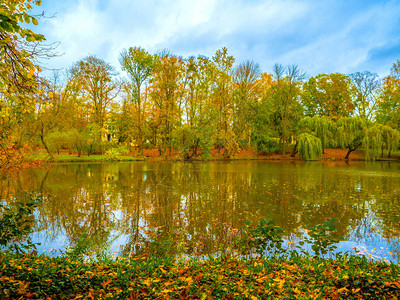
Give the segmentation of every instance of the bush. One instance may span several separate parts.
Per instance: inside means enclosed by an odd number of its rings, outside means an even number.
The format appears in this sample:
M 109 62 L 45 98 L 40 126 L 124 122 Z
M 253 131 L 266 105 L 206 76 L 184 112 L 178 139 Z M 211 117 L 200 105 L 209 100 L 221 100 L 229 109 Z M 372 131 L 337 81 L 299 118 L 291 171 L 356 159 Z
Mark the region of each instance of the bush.
M 271 154 L 276 153 L 279 151 L 280 147 L 279 140 L 278 138 L 264 137 L 265 138 L 260 138 L 256 140 L 256 144 L 258 152 L 262 154 Z
M 249 254 L 251 255 L 254 252 L 260 256 L 266 254 L 274 256 L 284 253 L 286 251 L 282 248 L 283 240 L 282 236 L 283 230 L 273 221 L 268 217 L 267 219 L 261 220 L 255 228 L 251 227 L 249 222 L 246 222 L 246 226 L 244 229 L 244 233 L 242 237 L 239 241 L 240 246 L 242 253 Z

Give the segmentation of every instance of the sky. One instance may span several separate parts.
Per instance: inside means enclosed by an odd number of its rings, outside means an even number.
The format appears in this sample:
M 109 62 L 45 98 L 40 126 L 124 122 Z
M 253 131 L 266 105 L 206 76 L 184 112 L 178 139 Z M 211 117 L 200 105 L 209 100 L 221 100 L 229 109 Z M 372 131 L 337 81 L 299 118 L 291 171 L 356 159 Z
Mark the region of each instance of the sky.
M 262 71 L 271 73 L 273 65 L 277 63 L 285 65 L 296 64 L 310 76 L 325 73 L 342 73 L 347 74 L 366 70 L 377 73 L 382 77 L 388 75 L 391 67 L 400 57 L 400 1 L 360 0 L 278 0 L 111 0 L 42 0 L 42 5 L 34 9 L 34 14 L 44 12 L 49 18 L 41 18 L 34 31 L 45 35 L 48 43 L 60 42 L 57 52 L 63 55 L 44 62 L 47 68 L 68 68 L 75 62 L 89 55 L 93 55 L 104 60 L 114 66 L 118 72 L 122 73 L 118 59 L 122 50 L 131 47 L 140 46 L 152 54 L 166 48 L 178 56 L 187 57 L 201 55 L 212 57 L 219 48 L 226 47 L 229 54 L 235 57 L 237 64 L 247 60 L 252 60 L 260 64 Z

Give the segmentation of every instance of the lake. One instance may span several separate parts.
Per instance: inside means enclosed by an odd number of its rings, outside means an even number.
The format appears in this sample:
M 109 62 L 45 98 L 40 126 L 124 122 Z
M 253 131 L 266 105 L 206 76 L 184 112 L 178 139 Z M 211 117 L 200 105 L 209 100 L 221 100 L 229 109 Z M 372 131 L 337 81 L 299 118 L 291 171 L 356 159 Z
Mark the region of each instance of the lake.
M 148 247 L 156 245 L 163 252 L 164 240 L 170 240 L 183 254 L 201 256 L 218 253 L 229 248 L 233 239 L 247 220 L 255 224 L 269 216 L 284 230 L 286 243 L 290 246 L 299 241 L 304 229 L 333 218 L 337 219 L 337 233 L 345 239 L 339 245 L 339 250 L 346 251 L 356 247 L 375 256 L 398 262 L 400 251 L 400 162 L 303 162 L 243 161 L 219 162 L 132 162 L 110 163 L 73 163 L 56 165 L 48 169 L 27 169 L 15 174 L 0 177 L 0 195 L 2 200 L 8 203 L 14 199 L 27 199 L 33 194 L 43 194 L 43 201 L 35 213 L 38 222 L 32 235 L 33 242 L 42 242 L 37 251 L 54 254 L 88 236 L 94 245 L 101 245 L 118 255 L 139 254 L 144 253 Z

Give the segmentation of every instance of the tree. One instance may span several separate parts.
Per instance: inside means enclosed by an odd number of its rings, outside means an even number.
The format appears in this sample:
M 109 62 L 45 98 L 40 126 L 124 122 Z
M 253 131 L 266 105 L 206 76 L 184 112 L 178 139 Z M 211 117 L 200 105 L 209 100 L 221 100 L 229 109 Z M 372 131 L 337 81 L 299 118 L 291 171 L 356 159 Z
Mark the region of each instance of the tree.
M 383 146 L 383 141 L 382 126 L 379 124 L 373 124 L 365 129 L 365 131 L 363 141 L 363 146 L 365 153 L 365 160 L 375 160 L 378 156 Z
M 172 134 L 177 124 L 181 124 L 181 115 L 179 115 L 178 100 L 180 94 L 181 82 L 183 76 L 184 70 L 182 59 L 169 53 L 161 53 L 158 57 L 154 69 L 154 73 L 150 81 L 150 95 L 152 102 L 152 108 L 150 120 L 153 133 L 153 142 L 159 149 L 160 155 L 165 155 L 168 147 L 171 154 L 172 148 Z
M 233 70 L 234 94 L 234 113 L 235 117 L 234 122 L 234 131 L 240 140 L 249 145 L 251 138 L 251 128 L 252 120 L 256 111 L 259 90 L 258 87 L 258 81 L 261 75 L 261 71 L 260 66 L 252 61 L 247 61 L 240 64 Z
M 379 77 L 376 73 L 372 73 L 368 71 L 359 72 L 353 73 L 349 75 L 352 81 L 356 97 L 354 102 L 357 114 L 363 118 L 372 119 L 374 115 L 377 103 L 377 98 L 379 90 L 381 83 Z
M 365 132 L 370 122 L 363 118 L 359 117 L 341 117 L 337 123 L 337 140 L 339 145 L 343 148 L 347 148 L 348 150 L 347 155 L 346 153 L 345 159 L 349 159 L 349 155 L 354 151 L 358 149 L 362 145 L 364 138 Z
M 36 94 L 32 94 L 35 99 L 35 108 L 34 113 L 29 115 L 27 126 L 28 125 L 27 129 L 31 135 L 40 137 L 41 144 L 42 143 L 51 159 L 54 160 L 54 158 L 46 141 L 48 134 L 56 127 L 58 118 L 57 114 L 58 110 L 58 106 L 53 102 L 54 98 L 54 94 L 50 90 L 50 86 L 49 82 L 44 79 L 41 80 L 40 87 L 43 92 Z
M 322 145 L 321 140 L 317 137 L 311 134 L 306 133 L 302 133 L 299 137 L 299 141 L 298 148 L 299 156 L 304 160 L 308 161 L 313 160 L 317 160 L 321 159 L 322 155 Z
M 28 110 L 31 106 L 31 100 L 30 93 L 38 92 L 38 86 L 36 78 L 36 74 L 41 68 L 35 63 L 35 59 L 40 53 L 41 48 L 38 44 L 44 40 L 44 36 L 22 27 L 20 23 L 29 23 L 38 24 L 37 19 L 27 13 L 32 9 L 31 3 L 34 5 L 40 5 L 40 1 L 22 0 L 3 0 L 0 4 L 0 168 L 7 166 L 11 166 L 11 162 L 16 153 L 15 148 L 16 130 L 21 122 L 20 117 L 28 112 Z
M 139 154 L 143 154 L 143 134 L 144 114 L 144 110 L 147 98 L 141 97 L 141 88 L 144 83 L 148 81 L 154 69 L 156 61 L 153 56 L 148 53 L 143 49 L 139 47 L 130 48 L 123 51 L 120 56 L 120 62 L 122 69 L 128 73 L 131 81 L 132 102 L 134 106 L 137 116 L 137 123 L 136 123 L 138 138 Z
M 106 124 L 107 110 L 111 102 L 118 94 L 120 90 L 119 86 L 112 78 L 115 73 L 114 68 L 104 61 L 93 56 L 89 56 L 84 59 L 74 64 L 71 70 L 74 82 L 79 87 L 80 95 L 87 104 L 90 109 L 90 116 L 93 123 L 97 124 L 99 135 L 106 130 L 105 126 Z M 101 139 L 101 136 L 97 137 Z
M 13 0 L 4 0 L 0 5 L 0 89 L 8 95 L 18 92 L 25 91 L 29 92 L 37 88 L 34 75 L 36 71 L 40 71 L 40 69 L 34 62 L 35 55 L 36 53 L 31 43 L 40 42 L 44 40 L 44 36 L 33 32 L 29 29 L 23 28 L 19 23 L 23 22 L 28 23 L 32 22 L 34 25 L 38 25 L 37 19 L 27 13 L 32 7 L 30 4 L 31 1 L 35 5 L 40 5 L 41 1 Z
M 399 144 L 400 140 L 400 132 L 397 130 L 393 128 L 388 125 L 384 125 L 381 127 L 382 141 L 382 154 L 381 154 L 383 157 L 383 151 L 384 149 L 388 151 L 388 157 L 390 157 L 392 152 L 398 149 Z
M 292 132 L 296 127 L 295 122 L 299 119 L 302 109 L 299 100 L 301 90 L 300 89 L 302 81 L 305 77 L 305 74 L 301 71 L 297 65 L 293 65 L 285 67 L 279 64 L 275 64 L 273 69 L 274 79 L 275 81 L 272 87 L 271 92 L 272 92 L 271 99 L 274 105 L 274 109 L 279 117 L 279 125 L 282 150 L 282 154 L 286 155 L 286 145 Z
M 333 118 L 337 118 L 341 116 L 349 116 L 353 113 L 354 109 L 352 90 L 352 85 L 350 77 L 339 73 L 335 73 L 333 74 L 321 74 L 315 77 L 311 77 L 308 81 L 304 83 L 301 98 L 305 111 L 305 115 L 312 116 L 316 115 L 321 116 L 325 116 Z
M 380 98 L 377 108 L 376 118 L 379 123 L 389 125 L 394 128 L 400 128 L 400 61 L 397 61 L 392 67 L 389 75 L 383 79 L 383 83 L 379 98 Z
M 300 121 L 299 126 L 304 133 L 312 133 L 321 140 L 322 149 L 322 153 L 324 153 L 324 149 L 328 147 L 335 146 L 335 142 L 336 124 L 332 119 L 324 116 L 323 117 L 317 116 L 312 117 L 305 117 Z
M 216 51 L 216 53 L 211 60 L 212 61 L 211 70 L 213 75 L 211 83 L 212 84 L 211 99 L 211 103 L 218 115 L 216 146 L 220 149 L 224 148 L 224 157 L 228 158 L 235 154 L 239 149 L 237 141 L 237 137 L 232 127 L 234 108 L 232 89 L 232 73 L 233 65 L 235 60 L 233 56 L 228 55 L 228 50 L 224 47 L 221 49 Z
M 272 87 L 274 83 L 272 75 L 267 73 L 262 73 L 260 77 L 257 81 L 257 93 L 259 98 L 254 104 L 254 111 L 249 122 L 251 122 L 251 135 L 252 143 L 256 148 L 259 153 L 266 153 L 270 154 L 279 150 L 279 136 L 276 119 L 277 114 L 274 110 L 274 104 L 271 98 Z

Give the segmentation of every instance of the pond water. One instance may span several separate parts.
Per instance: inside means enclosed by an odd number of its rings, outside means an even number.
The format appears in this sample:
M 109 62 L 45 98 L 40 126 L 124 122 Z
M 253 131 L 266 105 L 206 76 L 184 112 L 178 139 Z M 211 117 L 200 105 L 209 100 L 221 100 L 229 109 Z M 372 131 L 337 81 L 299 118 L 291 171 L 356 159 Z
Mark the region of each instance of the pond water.
M 118 255 L 139 254 L 151 245 L 156 245 L 163 240 L 169 240 L 186 255 L 203 255 L 214 254 L 231 246 L 232 240 L 247 220 L 254 224 L 270 216 L 284 231 L 286 240 L 290 246 L 300 240 L 304 229 L 333 218 L 337 219 L 337 233 L 345 239 L 339 244 L 339 250 L 346 251 L 357 247 L 375 255 L 389 260 L 398 261 L 400 253 L 400 163 L 390 162 L 357 163 L 333 162 L 308 162 L 233 161 L 229 162 L 198 162 L 194 163 L 172 162 L 86 163 L 59 164 L 47 169 L 28 169 L 15 174 L 0 177 L 0 195 L 2 200 L 9 203 L 15 199 L 27 199 L 33 194 L 43 194 L 43 201 L 35 214 L 38 223 L 32 236 L 33 242 L 42 242 L 37 251 L 51 252 L 73 245 L 84 235 Z

